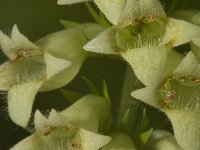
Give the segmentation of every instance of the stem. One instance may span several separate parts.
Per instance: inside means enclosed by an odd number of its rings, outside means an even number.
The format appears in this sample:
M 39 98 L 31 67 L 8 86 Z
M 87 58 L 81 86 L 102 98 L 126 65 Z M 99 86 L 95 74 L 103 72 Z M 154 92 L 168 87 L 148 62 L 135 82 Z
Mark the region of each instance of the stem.
M 168 15 L 171 15 L 173 11 L 174 11 L 177 3 L 177 0 L 173 0 L 171 5 L 170 6 L 170 7 L 167 12 Z
M 137 80 L 131 68 L 127 65 L 125 70 L 124 79 L 123 86 L 122 84 L 121 96 L 118 103 L 117 115 L 114 126 L 115 130 L 119 130 L 122 119 L 130 104 L 130 101 L 133 101 L 133 99 L 130 94 L 132 91 L 134 87 L 135 83 L 136 79 Z M 137 111 L 136 108 L 135 111 Z

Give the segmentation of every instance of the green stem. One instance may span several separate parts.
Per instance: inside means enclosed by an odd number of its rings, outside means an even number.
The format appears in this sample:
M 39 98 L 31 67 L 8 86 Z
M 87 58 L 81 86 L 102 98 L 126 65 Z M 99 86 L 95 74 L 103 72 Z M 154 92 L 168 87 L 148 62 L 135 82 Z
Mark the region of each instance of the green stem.
M 173 11 L 174 11 L 177 3 L 177 0 L 173 0 L 171 5 L 170 6 L 170 7 L 167 12 L 168 15 L 171 15 Z
M 131 68 L 127 65 L 125 70 L 124 79 L 123 86 L 122 84 L 121 96 L 118 103 L 117 113 L 114 127 L 116 129 L 114 130 L 119 130 L 121 123 L 122 119 L 130 104 L 130 101 L 134 100 L 133 99 L 130 94 L 131 94 L 132 91 L 134 87 L 136 79 L 134 75 L 134 73 Z M 137 111 L 136 109 L 135 111 Z

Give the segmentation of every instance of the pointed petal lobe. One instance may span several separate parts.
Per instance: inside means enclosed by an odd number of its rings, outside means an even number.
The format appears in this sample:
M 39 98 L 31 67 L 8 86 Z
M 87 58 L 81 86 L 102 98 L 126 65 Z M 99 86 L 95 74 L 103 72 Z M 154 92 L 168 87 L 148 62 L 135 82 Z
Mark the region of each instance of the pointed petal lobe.
M 114 28 L 109 28 L 88 43 L 83 47 L 86 51 L 94 52 L 98 53 L 107 54 L 118 54 L 117 52 L 116 37 L 115 39 L 116 33 L 117 30 Z
M 67 60 L 62 59 L 55 57 L 52 55 L 46 52 L 44 58 L 45 56 L 46 70 L 46 75 L 47 79 L 51 78 L 53 76 L 58 73 L 67 68 L 71 65 L 71 62 Z
M 8 106 L 9 114 L 13 122 L 23 127 L 26 127 L 30 118 L 32 107 L 35 97 L 35 96 L 43 82 L 44 81 L 38 80 L 34 80 L 36 81 L 30 81 L 32 82 L 16 85 L 15 85 L 9 89 L 8 94 Z

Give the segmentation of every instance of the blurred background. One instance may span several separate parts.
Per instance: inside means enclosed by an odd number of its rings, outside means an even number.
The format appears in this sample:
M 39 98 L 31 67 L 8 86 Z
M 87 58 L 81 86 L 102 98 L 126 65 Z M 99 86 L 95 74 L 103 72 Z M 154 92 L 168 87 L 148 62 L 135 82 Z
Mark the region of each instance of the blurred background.
M 21 32 L 25 35 L 32 41 L 36 40 L 43 36 L 56 31 L 64 29 L 58 20 L 65 19 L 75 21 L 83 23 L 93 21 L 87 9 L 84 4 L 80 4 L 69 6 L 58 6 L 56 3 L 57 0 L 0 0 L 0 30 L 1 30 L 9 35 L 14 24 L 17 24 Z M 83 66 L 78 76 L 68 85 L 64 88 L 80 92 L 84 94 L 88 93 L 87 87 L 85 82 L 81 78 L 83 75 L 89 79 L 100 89 L 102 86 L 102 79 L 106 80 L 108 86 L 108 90 L 114 106 L 121 105 L 117 102 L 120 98 L 120 92 L 122 88 L 122 84 L 124 79 L 124 73 L 126 66 L 126 62 L 115 59 L 111 59 L 106 56 L 98 56 L 95 58 L 91 58 L 86 61 Z M 1 96 L 0 101 L 0 150 L 7 150 L 19 141 L 30 134 L 28 132 L 12 123 L 8 116 L 6 107 L 7 107 L 5 96 Z M 68 103 L 60 91 L 56 90 L 51 92 L 38 94 L 34 104 L 34 108 L 33 112 L 37 109 L 43 111 L 47 111 L 54 107 L 57 110 L 61 110 L 67 107 Z M 148 108 L 147 113 L 150 116 L 152 128 L 157 122 L 161 122 L 165 117 L 161 112 L 156 111 L 152 108 Z M 200 7 L 200 0 L 190 0 L 186 7 L 191 8 L 196 8 Z M 167 10 L 169 5 L 173 0 L 163 0 L 162 3 Z M 6 59 L 4 55 L 0 52 L 0 63 L 4 62 Z M 185 2 L 189 0 L 179 0 L 180 4 Z M 170 129 L 168 121 L 166 124 L 166 128 Z M 113 112 L 115 115 L 115 107 L 113 107 Z

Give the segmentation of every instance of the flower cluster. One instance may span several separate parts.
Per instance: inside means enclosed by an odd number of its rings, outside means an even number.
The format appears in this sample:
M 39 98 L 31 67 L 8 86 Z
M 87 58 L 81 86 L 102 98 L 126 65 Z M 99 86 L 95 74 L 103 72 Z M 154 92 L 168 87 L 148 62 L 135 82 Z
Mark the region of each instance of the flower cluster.
M 88 51 L 106 54 L 115 54 L 120 56 L 128 62 L 132 68 L 136 76 L 146 87 L 132 92 L 131 94 L 133 97 L 138 99 L 165 112 L 171 121 L 173 126 L 176 139 L 183 149 L 189 149 L 196 150 L 200 148 L 200 144 L 198 140 L 200 138 L 199 125 L 200 119 L 196 116 L 199 116 L 199 97 L 199 58 L 200 26 L 193 24 L 192 20 L 187 21 L 170 18 L 166 15 L 161 3 L 157 0 L 151 0 L 147 1 L 143 0 L 109 0 L 94 0 L 94 2 L 107 18 L 113 25 L 84 46 L 84 50 Z M 183 45 L 189 43 L 190 45 L 190 52 L 185 56 L 174 49 L 179 46 Z M 57 4 L 70 4 L 80 2 L 80 1 L 59 0 Z M 183 19 L 186 13 L 181 11 L 176 14 L 181 13 Z
M 180 10 L 174 13 L 174 17 L 184 19 L 181 20 L 168 17 L 159 0 L 93 0 L 94 3 L 105 16 L 110 25 L 108 29 L 98 24 L 88 23 L 81 25 L 74 23 L 72 27 L 46 36 L 33 43 L 28 40 L 24 35 L 20 33 L 15 24 L 10 38 L 0 31 L 0 44 L 3 51 L 9 60 L 0 66 L 0 91 L 8 91 L 8 106 L 9 114 L 13 122 L 23 127 L 27 126 L 31 115 L 33 102 L 37 93 L 52 90 L 57 89 L 69 83 L 78 73 L 84 61 L 90 52 L 115 55 L 126 61 L 133 70 L 136 77 L 145 87 L 131 92 L 132 97 L 158 109 L 165 113 L 171 121 L 174 132 L 174 136 L 166 131 L 160 130 L 150 130 L 146 133 L 140 135 L 140 143 L 144 143 L 142 149 L 163 150 L 200 150 L 200 117 L 200 39 L 199 12 L 192 10 Z M 54 149 L 61 150 L 97 150 L 101 148 L 103 150 L 136 150 L 139 146 L 132 138 L 119 130 L 115 131 L 111 130 L 104 132 L 109 129 L 109 124 L 113 118 L 111 114 L 111 104 L 105 97 L 90 94 L 82 97 L 70 106 L 61 112 L 56 112 L 53 108 L 47 117 L 41 114 L 39 110 L 35 111 L 34 122 L 35 132 L 31 135 L 14 146 L 11 150 L 50 150 Z M 85 2 L 91 0 L 58 0 L 58 4 L 63 5 Z M 188 46 L 187 53 L 180 52 L 176 49 L 187 44 Z

